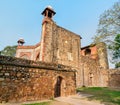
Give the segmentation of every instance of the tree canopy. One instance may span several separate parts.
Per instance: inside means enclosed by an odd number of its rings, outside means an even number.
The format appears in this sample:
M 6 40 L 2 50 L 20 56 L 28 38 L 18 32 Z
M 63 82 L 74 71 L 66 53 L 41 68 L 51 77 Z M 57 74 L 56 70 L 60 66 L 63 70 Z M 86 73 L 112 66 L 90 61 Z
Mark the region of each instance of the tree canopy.
M 113 42 L 112 43 L 114 44 L 109 45 L 108 49 L 109 48 L 112 52 L 112 56 L 113 55 L 112 57 L 114 62 L 115 62 L 116 62 L 115 66 L 116 68 L 120 67 L 120 34 L 118 34 L 115 38 Z M 114 61 L 114 60 L 115 60 L 116 61 Z
M 95 43 L 104 42 L 108 45 L 108 51 L 109 57 L 113 58 L 112 59 L 112 63 L 115 63 L 115 66 L 118 68 L 120 65 L 120 59 L 119 61 L 120 57 L 120 1 L 119 1 L 115 3 L 114 4 L 109 10 L 107 10 L 102 14 L 101 15 L 99 21 L 98 28 L 96 34 L 93 39 L 94 44 Z
M 7 46 L 1 51 L 1 55 L 7 56 L 11 56 L 14 57 L 15 55 L 17 46 L 16 45 L 14 46 Z
M 99 21 L 97 32 L 97 33 L 94 37 L 94 39 L 93 37 L 95 43 L 97 43 L 103 41 L 107 43 L 106 39 L 107 40 L 112 40 L 114 39 L 116 35 L 120 33 L 120 1 L 116 2 L 113 6 L 113 7 L 108 10 L 107 10 L 102 14 L 101 15 Z

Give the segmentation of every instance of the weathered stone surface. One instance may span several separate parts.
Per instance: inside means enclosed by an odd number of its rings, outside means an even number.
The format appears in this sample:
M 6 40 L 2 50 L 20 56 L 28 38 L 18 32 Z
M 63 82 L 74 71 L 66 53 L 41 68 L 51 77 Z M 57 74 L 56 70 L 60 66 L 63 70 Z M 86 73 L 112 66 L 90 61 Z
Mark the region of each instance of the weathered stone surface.
M 6 57 L 4 57 L 4 61 L 0 61 L 0 65 L 3 69 L 1 70 L 5 72 L 0 72 L 0 102 L 7 101 L 15 102 L 33 100 L 37 100 L 48 99 L 56 96 L 57 92 L 60 92 L 59 96 L 66 96 L 75 94 L 75 89 L 76 85 L 75 80 L 75 70 L 71 70 L 69 67 L 61 65 L 61 68 L 58 69 L 56 64 L 40 63 L 42 64 L 36 62 L 36 66 L 33 65 L 35 64 L 27 64 L 27 66 L 22 64 L 22 60 L 21 59 L 11 58 L 10 59 L 16 60 L 19 62 L 21 62 L 21 66 L 20 64 L 16 62 L 16 64 L 13 62 L 5 60 L 5 59 L 9 59 Z M 62 78 L 61 79 L 60 86 L 56 92 L 56 85 L 58 77 Z M 28 62 L 28 60 L 25 61 Z
M 44 18 L 42 24 L 42 35 L 41 42 L 40 42 L 34 46 L 18 46 L 17 48 L 16 57 L 20 57 L 25 59 L 17 59 L 16 58 L 0 56 L 0 102 L 11 101 L 15 102 L 16 101 L 38 100 L 51 98 L 52 97 L 61 96 L 65 96 L 70 95 L 75 93 L 75 88 L 81 86 L 98 86 L 105 87 L 109 86 L 114 87 L 120 87 L 120 70 L 108 70 L 108 66 L 107 53 L 106 47 L 104 43 L 94 44 L 81 48 L 81 37 L 78 35 L 57 25 L 52 19 L 52 17 L 55 13 L 52 9 L 52 13 L 50 9 L 45 9 L 43 13 L 45 17 Z M 28 60 L 24 60 L 26 59 L 30 59 Z M 35 62 L 38 61 L 40 62 Z
M 108 70 L 109 74 L 109 86 L 115 88 L 120 88 L 120 69 L 110 69 L 112 70 Z

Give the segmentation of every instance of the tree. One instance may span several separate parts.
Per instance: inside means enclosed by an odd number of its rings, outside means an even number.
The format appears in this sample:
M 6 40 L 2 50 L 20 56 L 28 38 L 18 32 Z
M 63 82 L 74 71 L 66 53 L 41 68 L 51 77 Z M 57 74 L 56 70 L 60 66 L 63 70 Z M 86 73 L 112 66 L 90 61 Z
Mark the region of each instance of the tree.
M 114 39 L 115 35 L 119 34 L 120 32 L 120 1 L 119 1 L 115 3 L 112 8 L 104 12 L 100 17 L 97 31 L 97 35 L 95 35 L 93 39 L 94 39 L 94 42 L 97 43 L 103 41 L 107 43 L 108 44 L 110 43 L 105 40 L 110 40 Z
M 11 56 L 14 57 L 15 55 L 17 46 L 16 45 L 14 46 L 7 46 L 1 51 L 1 55 L 7 56 Z
M 117 68 L 119 68 L 120 66 L 120 34 L 118 34 L 115 38 L 113 42 L 111 43 L 114 43 L 108 46 L 110 47 L 108 47 L 112 52 L 112 53 L 113 57 L 112 55 L 113 61 L 114 59 L 116 63 L 115 66 Z
M 108 50 L 108 54 L 109 58 L 112 58 L 112 63 L 115 63 L 116 67 L 120 66 L 117 64 L 120 62 L 119 59 L 120 53 L 120 49 L 116 47 L 120 46 L 117 43 L 117 42 L 120 43 L 120 38 L 119 41 L 117 39 L 119 37 L 120 31 L 120 1 L 117 2 L 112 6 L 113 7 L 103 13 L 100 17 L 98 26 L 97 33 L 94 37 L 93 40 L 94 43 L 105 42 L 108 46 L 109 47 Z M 111 55 L 112 53 L 112 57 Z
M 120 68 L 120 62 L 119 62 L 115 64 L 115 68 Z

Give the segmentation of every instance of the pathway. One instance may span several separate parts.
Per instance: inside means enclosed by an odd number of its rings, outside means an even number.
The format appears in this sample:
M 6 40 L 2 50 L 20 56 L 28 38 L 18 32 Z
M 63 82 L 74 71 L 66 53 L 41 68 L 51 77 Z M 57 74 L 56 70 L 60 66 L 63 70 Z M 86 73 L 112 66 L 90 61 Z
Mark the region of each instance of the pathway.
M 77 94 L 77 95 L 65 97 L 61 97 L 55 98 L 55 101 L 53 101 L 52 100 L 51 105 L 105 105 L 103 104 L 102 104 L 98 101 L 88 101 L 87 98 L 88 97 L 92 95 L 84 94 Z M 16 103 L 11 103 L 3 104 L 5 103 L 1 104 L 0 105 L 21 105 L 26 103 L 30 103 L 28 104 L 33 103 L 39 103 L 44 101 L 33 101 L 35 102 L 30 102 Z M 51 101 L 49 100 L 44 100 L 47 101 Z
M 54 99 L 61 102 L 63 102 L 68 103 L 72 105 L 105 105 L 103 104 L 102 104 L 98 101 L 88 101 L 86 97 L 90 96 L 89 95 L 85 95 L 84 93 L 84 95 L 82 94 L 80 95 L 78 95 L 66 97 L 61 97 Z M 62 105 L 63 105 L 63 104 L 62 103 Z

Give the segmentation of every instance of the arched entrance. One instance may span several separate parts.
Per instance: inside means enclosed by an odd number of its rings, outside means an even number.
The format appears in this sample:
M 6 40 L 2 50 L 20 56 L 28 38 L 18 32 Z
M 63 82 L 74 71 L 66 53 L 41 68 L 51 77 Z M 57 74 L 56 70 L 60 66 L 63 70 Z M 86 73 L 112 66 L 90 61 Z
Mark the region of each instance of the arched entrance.
M 58 76 L 56 82 L 55 86 L 54 90 L 55 88 L 54 93 L 54 97 L 60 97 L 61 95 L 61 89 L 62 77 Z

